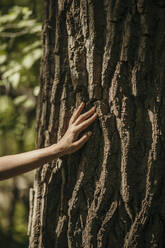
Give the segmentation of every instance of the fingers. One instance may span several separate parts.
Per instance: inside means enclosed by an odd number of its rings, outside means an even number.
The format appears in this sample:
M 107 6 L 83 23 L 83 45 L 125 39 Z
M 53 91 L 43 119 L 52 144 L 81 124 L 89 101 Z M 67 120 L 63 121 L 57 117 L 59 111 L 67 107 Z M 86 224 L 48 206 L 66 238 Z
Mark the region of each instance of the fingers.
M 76 125 L 80 124 L 82 121 L 86 119 L 90 116 L 95 112 L 96 107 L 95 106 L 90 109 L 90 110 L 83 114 L 79 116 L 75 122 Z
M 93 121 L 97 118 L 97 113 L 94 114 L 89 118 L 77 126 L 77 127 L 79 131 L 80 132 L 87 128 L 91 123 L 92 125 Z
M 77 119 L 81 113 L 85 105 L 85 104 L 83 101 L 78 108 L 78 109 L 75 110 L 70 120 L 70 123 L 74 123 Z
M 92 134 L 92 132 L 90 131 L 88 132 L 81 137 L 78 141 L 74 142 L 74 146 L 76 150 L 80 149 L 88 140 Z

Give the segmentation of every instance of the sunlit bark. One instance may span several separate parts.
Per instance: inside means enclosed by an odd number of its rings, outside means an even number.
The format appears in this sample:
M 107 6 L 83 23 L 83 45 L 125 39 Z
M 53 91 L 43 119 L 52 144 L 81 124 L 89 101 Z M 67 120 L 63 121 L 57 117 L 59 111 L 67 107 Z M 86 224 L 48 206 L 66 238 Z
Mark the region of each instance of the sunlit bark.
M 86 110 L 95 103 L 99 117 L 92 127 L 93 135 L 83 149 L 74 154 L 45 165 L 36 172 L 34 187 L 31 193 L 31 206 L 29 226 L 30 243 L 29 247 L 34 248 L 42 247 L 47 248 L 120 248 L 136 248 L 165 248 L 164 234 L 165 230 L 165 189 L 164 185 L 165 163 L 164 143 L 165 139 L 165 36 L 164 28 L 165 18 L 165 6 L 163 1 L 159 1 L 91 0 L 45 0 L 45 16 L 43 28 L 43 55 L 41 73 L 41 92 L 38 105 L 37 128 L 37 141 L 38 147 L 46 146 L 58 141 L 65 131 L 74 108 L 83 100 L 87 103 Z

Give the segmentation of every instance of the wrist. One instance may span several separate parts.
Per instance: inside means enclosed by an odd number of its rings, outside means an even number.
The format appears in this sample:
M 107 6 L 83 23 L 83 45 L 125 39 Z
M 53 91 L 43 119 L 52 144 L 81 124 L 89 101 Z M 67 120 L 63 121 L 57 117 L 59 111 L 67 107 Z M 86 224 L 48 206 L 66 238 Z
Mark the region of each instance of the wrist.
M 59 143 L 55 143 L 57 144 L 54 144 L 49 147 L 51 156 L 53 156 L 54 160 L 56 158 L 62 157 L 61 156 L 65 155 L 64 149 Z

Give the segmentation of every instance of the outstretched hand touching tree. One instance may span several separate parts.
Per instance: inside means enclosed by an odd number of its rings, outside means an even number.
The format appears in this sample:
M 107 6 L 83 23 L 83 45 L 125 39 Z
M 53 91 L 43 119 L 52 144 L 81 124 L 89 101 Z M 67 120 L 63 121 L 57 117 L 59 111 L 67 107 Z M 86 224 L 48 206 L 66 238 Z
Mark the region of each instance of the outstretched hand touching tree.
M 85 105 L 84 103 L 81 103 L 79 107 L 74 112 L 69 122 L 69 126 L 66 132 L 60 141 L 56 144 L 43 148 L 28 152 L 12 155 L 4 156 L 0 158 L 0 180 L 6 179 L 35 169 L 47 162 L 49 162 L 61 156 L 73 153 L 80 149 L 88 140 L 92 133 L 93 132 L 89 131 L 84 134 L 79 138 L 80 133 L 86 129 L 89 125 L 93 123 L 97 116 L 97 113 L 95 113 L 95 107 L 93 107 L 88 111 L 82 114 L 81 113 Z
M 95 107 L 93 107 L 88 111 L 83 114 L 81 114 L 82 111 L 85 105 L 86 104 L 82 103 L 81 104 L 78 109 L 75 110 L 69 122 L 69 126 L 65 134 L 59 142 L 58 145 L 61 147 L 62 153 L 66 154 L 70 154 L 77 151 L 78 150 L 87 142 L 92 133 L 91 131 L 86 132 L 81 138 L 78 138 L 81 132 L 85 130 L 96 118 L 97 117 L 97 113 L 95 113 Z

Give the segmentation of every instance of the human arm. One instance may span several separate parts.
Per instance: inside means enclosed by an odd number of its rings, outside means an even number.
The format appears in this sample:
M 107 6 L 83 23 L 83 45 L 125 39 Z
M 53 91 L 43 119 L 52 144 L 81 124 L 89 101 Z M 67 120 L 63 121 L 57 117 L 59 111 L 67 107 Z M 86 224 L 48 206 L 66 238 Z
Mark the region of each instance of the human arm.
M 83 102 L 72 116 L 69 122 L 69 126 L 65 134 L 59 142 L 50 146 L 44 148 L 38 149 L 28 152 L 0 157 L 0 180 L 6 179 L 26 172 L 30 171 L 39 167 L 44 164 L 64 155 L 70 154 L 80 149 L 88 140 L 91 135 L 91 132 L 86 133 L 79 139 L 79 134 L 83 131 L 96 119 L 97 115 L 95 112 L 95 106 L 88 111 L 82 114 L 81 113 L 83 109 L 85 104 Z

